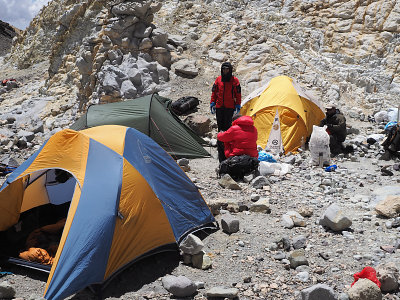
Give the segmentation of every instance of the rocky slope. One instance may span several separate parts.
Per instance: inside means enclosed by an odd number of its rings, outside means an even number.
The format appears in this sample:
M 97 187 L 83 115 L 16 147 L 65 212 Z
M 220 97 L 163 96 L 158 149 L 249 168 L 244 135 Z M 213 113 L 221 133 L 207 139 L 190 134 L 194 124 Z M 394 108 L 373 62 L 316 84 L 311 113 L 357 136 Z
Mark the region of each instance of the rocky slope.
M 0 60 L 3 77 L 15 77 L 20 83 L 20 87 L 5 91 L 0 96 L 1 115 L 0 140 L 1 158 L 13 157 L 22 162 L 51 134 L 70 125 L 90 103 L 101 103 L 131 98 L 156 91 L 173 99 L 190 95 L 198 97 L 201 101 L 198 114 L 212 118 L 208 105 L 211 87 L 222 61 L 231 61 L 241 82 L 244 97 L 274 76 L 284 74 L 297 79 L 303 87 L 310 89 L 322 102 L 337 101 L 344 112 L 349 124 L 348 142 L 356 147 L 355 155 L 333 159 L 339 170 L 331 173 L 310 165 L 310 151 L 282 158 L 279 163 L 288 163 L 292 166 L 288 175 L 268 175 L 264 187 L 245 182 L 238 183 L 238 190 L 222 187 L 213 170 L 217 167 L 216 148 L 208 147 L 213 158 L 191 160 L 187 174 L 199 187 L 206 201 L 213 207 L 224 207 L 239 221 L 240 231 L 230 234 L 219 231 L 205 238 L 205 251 L 212 260 L 212 269 L 200 270 L 184 264 L 175 255 L 161 255 L 145 260 L 117 277 L 104 292 L 107 299 L 169 299 L 171 294 L 166 291 L 160 279 L 167 274 L 184 275 L 192 280 L 205 283 L 194 298 L 202 300 L 213 286 L 236 287 L 240 299 L 297 299 L 303 289 L 319 283 L 326 283 L 340 299 L 345 299 L 354 274 L 364 267 L 399 262 L 399 250 L 389 252 L 399 238 L 398 219 L 377 214 L 373 206 L 388 195 L 399 195 L 399 171 L 393 168 L 394 162 L 377 161 L 382 149 L 378 144 L 370 145 L 365 140 L 373 134 L 382 134 L 383 124 L 368 123 L 365 116 L 397 106 L 400 89 L 400 22 L 400 1 L 265 1 L 198 1 L 162 1 L 162 7 L 155 1 L 52 0 L 15 41 L 9 55 Z M 25 299 L 40 298 L 38 290 L 44 287 L 45 276 L 10 267 L 15 274 L 5 277 L 16 291 L 16 296 Z M 331 203 L 337 203 L 353 224 L 339 233 L 320 226 L 319 221 Z M 290 267 L 294 248 L 303 249 L 308 266 Z M 305 215 L 292 229 L 285 223 L 292 210 Z M 269 214 L 251 209 L 258 197 L 267 200 Z M 393 288 L 390 293 L 384 292 L 384 299 L 400 299 L 398 288 Z M 72 299 L 95 299 L 87 290 L 75 295 Z M 388 272 L 393 284 L 398 280 L 398 272 Z M 381 169 L 386 166 L 394 176 L 383 176 Z M 207 136 L 216 138 L 214 128 Z M 216 219 L 220 222 L 224 215 L 219 214 Z
M 7 54 L 10 50 L 12 44 L 12 40 L 17 34 L 19 30 L 17 29 L 16 29 L 6 22 L 0 21 L 0 56 L 3 56 Z

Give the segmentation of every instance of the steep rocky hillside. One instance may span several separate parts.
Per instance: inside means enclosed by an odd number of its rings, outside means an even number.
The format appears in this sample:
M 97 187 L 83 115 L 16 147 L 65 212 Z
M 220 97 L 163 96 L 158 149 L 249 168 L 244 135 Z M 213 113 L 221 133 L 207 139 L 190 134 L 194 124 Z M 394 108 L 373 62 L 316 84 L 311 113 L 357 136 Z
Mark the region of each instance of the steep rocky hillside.
M 45 86 L 47 95 L 56 95 L 69 98 L 73 96 L 81 109 L 88 103 L 107 102 L 130 98 L 157 91 L 169 91 L 180 86 L 179 81 L 173 81 L 175 74 L 167 71 L 173 63 L 183 59 L 191 59 L 190 63 L 198 70 L 192 81 L 195 87 L 199 81 L 209 85 L 217 73 L 220 63 L 225 60 L 232 61 L 241 80 L 245 95 L 274 76 L 281 74 L 292 76 L 313 90 L 324 101 L 333 100 L 338 101 L 358 117 L 394 104 L 393 100 L 400 91 L 400 5 L 399 1 L 207 1 L 164 1 L 160 3 L 153 1 L 114 1 L 88 0 L 78 3 L 74 0 L 54 0 L 45 7 L 15 43 L 8 61 L 22 68 L 44 60 L 50 60 L 49 77 Z M 205 86 L 200 85 L 196 94 L 205 92 Z
M 6 54 L 10 51 L 12 44 L 12 39 L 17 35 L 19 30 L 13 27 L 7 23 L 0 20 L 0 56 L 2 56 Z

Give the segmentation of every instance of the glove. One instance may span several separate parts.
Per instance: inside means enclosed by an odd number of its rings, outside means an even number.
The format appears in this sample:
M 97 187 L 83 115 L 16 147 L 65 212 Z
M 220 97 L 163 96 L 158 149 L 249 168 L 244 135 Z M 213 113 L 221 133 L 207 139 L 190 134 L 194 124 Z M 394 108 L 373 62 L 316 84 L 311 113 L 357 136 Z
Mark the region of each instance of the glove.
M 241 106 L 238 104 L 236 104 L 235 107 L 234 114 L 238 114 L 240 112 Z
M 216 109 L 215 104 L 216 106 L 215 102 L 211 102 L 210 104 L 210 108 L 211 114 L 215 114 L 216 113 Z

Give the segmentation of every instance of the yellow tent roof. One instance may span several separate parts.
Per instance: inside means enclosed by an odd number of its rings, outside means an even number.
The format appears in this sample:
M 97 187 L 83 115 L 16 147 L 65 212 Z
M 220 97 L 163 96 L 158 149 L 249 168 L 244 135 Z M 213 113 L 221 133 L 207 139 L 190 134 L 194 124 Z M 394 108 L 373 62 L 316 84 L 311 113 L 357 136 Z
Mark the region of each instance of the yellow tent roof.
M 311 93 L 302 89 L 292 78 L 285 76 L 279 76 L 272 79 L 264 86 L 255 91 L 245 98 L 241 112 L 242 115 L 248 115 L 253 117 L 256 126 L 259 134 L 257 144 L 263 147 L 266 146 L 273 121 L 275 116 L 276 110 L 278 110 L 281 127 L 281 132 L 285 153 L 292 151 L 296 151 L 301 145 L 302 141 L 305 141 L 311 134 L 313 125 L 318 125 L 325 116 L 321 105 Z

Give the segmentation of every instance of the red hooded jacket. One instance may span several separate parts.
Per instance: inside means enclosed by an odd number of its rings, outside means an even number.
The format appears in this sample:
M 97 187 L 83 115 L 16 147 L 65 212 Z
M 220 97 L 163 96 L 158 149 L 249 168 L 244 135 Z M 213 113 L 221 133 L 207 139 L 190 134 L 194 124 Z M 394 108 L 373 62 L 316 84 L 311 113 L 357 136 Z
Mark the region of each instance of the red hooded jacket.
M 212 92 L 211 99 L 210 103 L 215 102 L 216 104 L 216 108 L 222 108 L 220 107 L 231 108 L 235 108 L 235 105 L 241 105 L 241 89 L 239 81 L 234 75 L 228 82 L 222 82 L 222 76 L 218 76 L 212 88 Z
M 224 142 L 225 151 L 225 155 L 228 159 L 228 157 L 244 155 L 247 155 L 258 158 L 257 143 L 257 139 L 258 137 L 257 130 L 251 117 L 249 116 L 242 116 L 234 121 L 231 126 L 227 131 L 218 133 L 217 138 L 219 141 Z

